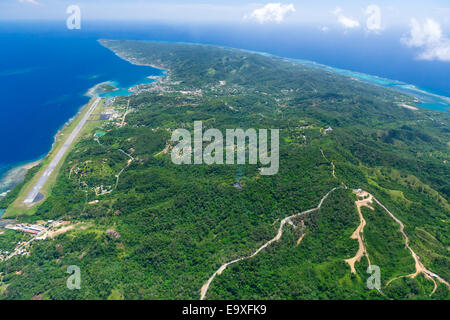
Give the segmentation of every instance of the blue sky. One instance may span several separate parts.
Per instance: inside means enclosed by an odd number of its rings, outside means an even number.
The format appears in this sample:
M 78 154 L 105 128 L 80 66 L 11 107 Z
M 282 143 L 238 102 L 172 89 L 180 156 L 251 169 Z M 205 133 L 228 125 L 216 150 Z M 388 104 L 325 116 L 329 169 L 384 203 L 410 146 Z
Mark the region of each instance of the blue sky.
M 281 20 L 263 20 L 264 23 L 300 24 L 304 23 L 321 25 L 325 26 L 340 25 L 339 21 L 346 22 L 357 21 L 361 27 L 365 24 L 367 18 L 366 9 L 371 5 L 375 5 L 380 9 L 381 21 L 383 28 L 408 25 L 411 18 L 422 19 L 431 18 L 438 22 L 445 30 L 450 28 L 450 2 L 446 0 L 351 0 L 342 1 L 332 0 L 321 0 L 317 1 L 297 0 L 250 1 L 242 0 L 199 0 L 195 1 L 177 0 L 156 1 L 152 0 L 0 0 L 0 19 L 66 19 L 66 8 L 70 5 L 79 5 L 82 11 L 83 18 L 89 20 L 137 20 L 175 22 L 181 23 L 188 22 L 234 22 L 261 23 L 260 16 L 252 15 L 254 11 L 262 8 L 271 3 L 280 3 L 283 15 Z M 339 15 L 335 12 L 340 7 Z
M 450 0 L 348 0 L 344 1 L 330 0 L 311 1 L 307 0 L 274 0 L 270 1 L 222 0 L 199 0 L 195 1 L 175 0 L 156 1 L 152 0 L 0 0 L 0 20 L 19 20 L 23 19 L 46 20 L 66 20 L 69 16 L 66 11 L 69 6 L 75 5 L 79 7 L 83 21 L 139 21 L 174 24 L 197 23 L 231 23 L 236 26 L 247 25 L 270 27 L 275 26 L 297 26 L 306 25 L 314 27 L 323 32 L 337 32 L 348 33 L 357 31 L 378 36 L 385 35 L 396 29 L 401 29 L 404 34 L 399 40 L 406 46 L 417 50 L 417 58 L 422 60 L 450 62 Z

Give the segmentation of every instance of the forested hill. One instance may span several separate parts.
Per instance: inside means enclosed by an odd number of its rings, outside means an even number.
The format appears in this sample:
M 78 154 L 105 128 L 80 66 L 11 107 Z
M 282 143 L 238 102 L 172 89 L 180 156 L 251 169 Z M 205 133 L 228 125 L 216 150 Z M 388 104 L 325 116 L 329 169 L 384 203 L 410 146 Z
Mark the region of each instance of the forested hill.
M 134 63 L 156 66 L 168 70 L 172 80 L 178 84 L 178 89 L 187 90 L 207 90 L 216 97 L 237 97 L 238 104 L 233 107 L 238 111 L 252 113 L 263 111 L 270 113 L 275 111 L 280 113 L 278 118 L 285 119 L 292 115 L 312 118 L 330 126 L 351 127 L 357 130 L 353 136 L 367 135 L 372 130 L 372 137 L 381 142 L 388 142 L 387 152 L 381 161 L 394 161 L 399 163 L 405 160 L 395 152 L 391 152 L 393 147 L 406 146 L 403 151 L 409 154 L 414 163 L 408 163 L 414 173 L 430 173 L 422 167 L 431 166 L 439 171 L 434 178 L 440 177 L 444 179 L 436 185 L 446 196 L 450 196 L 449 167 L 442 162 L 448 159 L 450 135 L 450 114 L 424 110 L 414 111 L 398 106 L 404 103 L 414 105 L 413 98 L 399 93 L 316 68 L 295 64 L 284 59 L 236 49 L 197 44 L 186 44 L 134 41 L 117 41 L 99 40 L 103 45 L 112 50 L 121 57 Z M 428 143 L 434 144 L 445 153 L 436 158 L 425 156 L 425 164 L 419 161 L 426 151 Z M 361 161 L 372 163 L 378 152 L 370 155 L 362 154 Z M 244 95 L 249 100 L 242 104 L 238 103 Z M 226 85 L 220 85 L 221 81 L 225 81 Z M 376 149 L 380 146 L 370 145 Z
M 201 44 L 185 44 L 150 42 L 134 41 L 116 41 L 100 40 L 101 44 L 112 50 L 121 57 L 135 63 L 146 65 L 150 65 L 169 70 L 171 76 L 174 81 L 179 81 L 186 88 L 196 89 L 200 88 L 205 89 L 212 88 L 221 81 L 226 81 L 232 88 L 243 89 L 250 93 L 269 93 L 275 97 L 286 97 L 286 91 L 297 91 L 297 105 L 301 106 L 310 107 L 309 100 L 313 98 L 318 102 L 323 100 L 330 111 L 336 111 L 329 102 L 346 98 L 349 104 L 339 106 L 339 112 L 357 111 L 349 107 L 364 105 L 366 112 L 379 112 L 385 115 L 391 114 L 394 106 L 396 111 L 392 116 L 398 115 L 404 117 L 409 112 L 400 112 L 394 102 L 414 100 L 409 97 L 388 90 L 363 83 L 327 71 L 290 62 L 285 59 L 254 53 L 247 51 Z M 224 91 L 225 95 L 230 91 Z
M 0 263 L 0 298 L 93 299 L 233 299 L 448 299 L 450 272 L 449 237 L 450 197 L 450 118 L 448 114 L 422 109 L 406 109 L 403 104 L 414 106 L 414 98 L 314 68 L 294 64 L 283 59 L 234 49 L 203 45 L 101 40 L 101 44 L 133 63 L 153 65 L 167 70 L 167 75 L 154 83 L 136 86 L 134 95 L 112 99 L 107 105 L 121 115 L 119 119 L 100 122 L 78 142 L 67 158 L 51 193 L 31 217 L 18 217 L 25 222 L 53 219 L 65 219 L 73 227 L 53 238 L 33 242 L 28 255 L 14 257 Z M 261 176 L 257 165 L 174 165 L 171 160 L 171 132 L 178 128 L 193 129 L 193 121 L 202 120 L 204 128 L 280 129 L 280 168 L 277 175 Z M 348 261 L 356 255 L 361 246 L 353 235 L 361 222 L 357 204 L 366 222 L 363 244 L 366 252 L 352 267 Z M 66 288 L 68 265 L 78 265 L 82 273 L 82 289 L 71 291 Z M 368 264 L 380 266 L 382 289 L 373 291 L 366 286 Z M 401 221 L 411 249 L 419 256 L 424 268 L 419 270 L 396 221 L 389 212 Z M 361 205 L 353 191 L 359 188 L 378 199 Z M 11 233 L 0 234 L 0 246 L 9 246 L 18 240 Z M 0 209 L 12 202 L 20 187 L 0 202 Z M 239 259 L 224 270 L 208 281 L 222 265 Z M 423 272 L 425 268 L 441 277 L 443 283 Z

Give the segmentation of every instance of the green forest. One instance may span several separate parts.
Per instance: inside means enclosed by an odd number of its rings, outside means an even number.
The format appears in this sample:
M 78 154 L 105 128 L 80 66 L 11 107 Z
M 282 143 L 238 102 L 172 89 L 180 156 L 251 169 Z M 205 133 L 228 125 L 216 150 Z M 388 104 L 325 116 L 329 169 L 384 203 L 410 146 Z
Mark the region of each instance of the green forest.
M 225 263 L 252 253 L 276 235 L 282 219 L 317 206 L 326 193 L 335 188 L 320 208 L 285 225 L 282 237 L 254 257 L 233 264 L 216 277 L 209 287 L 206 299 L 450 299 L 449 288 L 439 281 L 433 294 L 433 282 L 420 274 L 416 277 L 403 277 L 388 283 L 391 279 L 415 273 L 414 260 L 406 247 L 398 224 L 375 202 L 373 209 L 361 208 L 365 219 L 364 240 L 371 263 L 381 269 L 381 290 L 367 289 L 368 261 L 364 257 L 356 265 L 356 275 L 345 261 L 358 251 L 358 241 L 350 238 L 360 222 L 355 203 L 357 198 L 351 190 L 360 188 L 372 194 L 403 222 L 410 246 L 419 257 L 424 266 L 444 279 L 450 281 L 450 204 L 450 114 L 425 109 L 413 110 L 400 107 L 401 103 L 415 104 L 413 97 L 311 67 L 295 64 L 285 59 L 216 46 L 103 40 L 102 44 L 124 58 L 166 70 L 166 76 L 156 83 L 143 85 L 139 93 L 114 99 L 117 108 L 131 107 L 124 126 L 116 127 L 106 122 L 101 128 L 107 134 L 96 138 L 97 127 L 80 140 L 67 157 L 49 197 L 40 204 L 34 216 L 18 216 L 17 220 L 30 223 L 42 220 L 68 220 L 77 227 L 54 238 L 34 242 L 29 255 L 15 257 L 0 263 L 0 299 L 199 299 L 202 287 L 218 268 Z M 193 121 L 203 121 L 203 129 L 280 129 L 280 171 L 274 176 L 259 175 L 260 165 L 174 165 L 171 160 L 171 133 L 178 128 L 193 130 Z M 70 265 L 80 266 L 82 282 L 80 291 L 66 289 L 67 269 Z M 0 201 L 0 208 L 7 208 L 17 196 L 23 183 Z M 10 248 L 15 236 L 9 232 L 0 235 L 0 249 Z M 36 172 L 35 168 L 28 172 L 25 183 Z M 98 194 L 100 185 L 109 192 Z

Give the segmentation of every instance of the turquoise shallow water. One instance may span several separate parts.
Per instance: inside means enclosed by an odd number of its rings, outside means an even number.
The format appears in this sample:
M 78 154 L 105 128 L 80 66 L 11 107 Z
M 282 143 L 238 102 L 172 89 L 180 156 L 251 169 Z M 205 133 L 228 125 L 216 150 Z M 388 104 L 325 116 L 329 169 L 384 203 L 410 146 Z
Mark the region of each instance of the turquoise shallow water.
M 369 83 L 392 89 L 413 96 L 420 100 L 416 105 L 420 107 L 445 112 L 450 112 L 450 97 L 449 97 L 420 88 L 413 85 L 394 80 L 387 79 L 371 75 L 366 74 L 319 64 L 312 61 L 297 59 L 288 59 L 293 62 L 318 68 L 342 75 L 350 77 Z
M 149 84 L 155 81 L 147 78 L 144 78 L 137 82 L 126 87 L 123 87 L 119 82 L 115 81 L 106 81 L 98 84 L 89 90 L 87 93 L 88 96 L 95 97 L 97 96 L 109 99 L 119 96 L 128 96 L 134 93 L 130 89 L 140 84 Z M 107 85 L 115 87 L 114 91 L 105 92 L 101 89 L 100 85 Z
M 333 32 L 326 33 L 306 27 L 292 29 L 282 26 L 258 27 L 252 28 L 247 25 L 167 25 L 124 22 L 120 23 L 86 23 L 81 31 L 69 31 L 65 29 L 65 21 L 40 22 L 0 22 L 0 40 L 3 45 L 0 51 L 0 113 L 0 177 L 8 170 L 22 163 L 43 157 L 51 148 L 55 133 L 90 99 L 84 94 L 96 84 L 108 81 L 114 82 L 119 90 L 102 95 L 106 97 L 131 94 L 127 89 L 135 84 L 152 82 L 147 77 L 153 75 L 163 75 L 162 71 L 149 67 L 135 66 L 121 59 L 98 43 L 97 39 L 128 39 L 213 44 L 270 53 L 278 56 L 305 59 L 296 61 L 413 95 L 422 101 L 421 107 L 448 112 L 450 89 L 449 75 L 450 63 L 421 61 L 414 58 L 415 54 L 410 48 L 404 48 L 399 41 L 403 31 L 397 31 L 371 37 L 359 32 L 344 34 Z M 383 77 L 370 76 L 374 73 Z M 326 66 L 332 65 L 340 68 Z
M 127 96 L 133 94 L 129 89 L 140 84 L 148 84 L 152 83 L 157 80 L 146 78 L 144 78 L 126 88 L 122 88 L 120 83 L 116 81 L 110 81 L 109 83 L 118 89 L 113 91 L 99 94 L 100 97 L 109 98 L 111 98 L 119 96 Z

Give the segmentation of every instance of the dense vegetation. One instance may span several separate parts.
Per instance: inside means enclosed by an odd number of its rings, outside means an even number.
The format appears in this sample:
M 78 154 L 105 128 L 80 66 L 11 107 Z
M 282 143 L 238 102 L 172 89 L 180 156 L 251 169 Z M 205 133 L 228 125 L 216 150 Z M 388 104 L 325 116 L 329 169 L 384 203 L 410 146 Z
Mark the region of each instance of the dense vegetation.
M 366 84 L 324 71 L 249 52 L 211 46 L 120 41 L 102 43 L 123 57 L 134 58 L 137 63 L 156 65 L 168 70 L 168 76 L 160 83 L 147 86 L 150 91 L 116 99 L 115 105 L 125 107 L 129 99 L 133 111 L 126 118 L 127 125 L 119 128 L 105 126 L 108 133 L 95 141 L 92 134 L 80 141 L 68 157 L 49 198 L 40 206 L 32 220 L 63 218 L 83 225 L 54 239 L 34 243 L 30 256 L 13 258 L 0 264 L 1 281 L 9 286 L 0 291 L 4 299 L 28 299 L 38 296 L 45 299 L 199 299 L 201 287 L 217 268 L 224 263 L 251 253 L 276 234 L 280 220 L 285 217 L 317 206 L 321 198 L 334 187 L 345 185 L 350 189 L 340 189 L 331 194 L 321 209 L 305 217 L 301 228 L 286 227 L 282 239 L 253 258 L 231 266 L 212 282 L 207 298 L 278 299 L 428 299 L 433 285 L 422 276 L 397 280 L 385 289 L 386 282 L 394 277 L 414 272 L 414 261 L 402 242 L 398 226 L 377 205 L 374 212 L 363 209 L 367 222 L 365 237 L 372 263 L 381 267 L 383 294 L 366 288 L 367 262 L 364 258 L 356 266 L 357 274 L 352 274 L 344 260 L 353 256 L 358 248 L 357 240 L 349 239 L 359 222 L 351 188 L 361 188 L 370 192 L 402 220 L 414 249 L 428 268 L 446 279 L 450 279 L 449 257 L 450 175 L 449 165 L 450 118 L 448 114 L 424 110 L 414 111 L 397 106 L 401 102 L 413 103 L 411 98 L 389 90 Z M 165 151 L 174 128 L 192 129 L 195 120 L 202 120 L 204 128 L 280 128 L 280 170 L 276 176 L 260 176 L 257 165 L 174 165 Z M 82 286 L 80 291 L 70 291 L 65 287 L 68 265 L 78 265 L 82 272 Z M 445 285 L 440 284 L 432 299 L 449 299 L 449 292 Z M 111 192 L 99 195 L 95 188 L 101 187 Z M 306 233 L 301 243 L 296 245 L 301 233 Z M 11 195 L 1 203 L 9 205 Z M 334 178 L 331 162 L 336 166 Z M 332 131 L 323 131 L 331 125 Z M 240 181 L 242 188 L 234 187 Z

